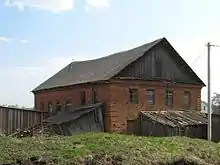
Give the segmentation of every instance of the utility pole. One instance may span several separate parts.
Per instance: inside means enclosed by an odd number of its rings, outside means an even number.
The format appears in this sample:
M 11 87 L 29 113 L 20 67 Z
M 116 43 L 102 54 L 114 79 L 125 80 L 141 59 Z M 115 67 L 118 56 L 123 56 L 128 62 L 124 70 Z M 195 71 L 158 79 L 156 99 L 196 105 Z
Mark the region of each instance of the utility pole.
M 208 92 L 207 90 L 208 99 L 207 97 L 208 101 L 208 140 L 211 141 L 212 137 L 212 116 L 211 107 L 210 92 L 210 49 L 211 45 L 209 41 L 207 45 L 208 51 L 208 57 L 206 58 L 208 58 L 207 62 L 208 60 L 208 63 L 207 67 L 208 65 L 207 72 L 208 70 L 207 81 L 208 81 L 207 85 L 209 86 L 207 88 Z
M 210 76 L 211 78 L 210 73 L 210 50 L 211 46 L 214 47 L 220 47 L 220 45 L 211 45 L 209 41 L 206 46 L 207 46 L 208 51 L 208 55 L 207 59 L 208 57 L 207 63 L 208 61 L 207 69 L 208 73 L 207 78 L 208 83 L 206 84 L 208 85 L 207 89 L 207 93 L 208 99 L 207 97 L 208 102 L 207 100 L 208 104 L 208 131 L 207 129 L 208 133 L 208 140 L 211 141 L 212 139 L 212 116 L 211 101 L 211 89 Z

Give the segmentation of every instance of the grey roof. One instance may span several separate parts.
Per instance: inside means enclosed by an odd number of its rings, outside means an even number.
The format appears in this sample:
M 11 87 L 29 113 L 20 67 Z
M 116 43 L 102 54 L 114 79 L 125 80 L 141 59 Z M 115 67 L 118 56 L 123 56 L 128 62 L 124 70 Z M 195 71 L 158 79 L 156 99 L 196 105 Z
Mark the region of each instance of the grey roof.
M 93 60 L 83 61 L 79 61 L 73 62 L 68 65 L 65 67 L 60 71 L 47 80 L 34 89 L 32 92 L 36 92 L 42 90 L 54 88 L 58 87 L 62 87 L 80 84 L 86 83 L 93 82 L 108 80 L 113 77 L 121 71 L 128 65 L 135 61 L 142 56 L 148 51 L 162 41 L 168 42 L 165 37 L 143 45 L 132 49 L 113 54 L 108 56 Z M 199 80 L 200 80 L 196 74 L 191 70 L 190 71 L 195 75 L 196 75 Z M 189 68 L 190 68 L 185 62 L 184 64 Z M 182 61 L 184 62 L 183 58 Z
M 12 110 L 17 111 L 15 110 L 22 111 L 35 111 L 35 109 L 31 108 L 22 108 L 10 107 L 4 106 L 0 106 L 0 109 L 8 110 Z
M 157 40 L 133 49 L 121 52 L 94 60 L 83 61 L 79 61 L 73 62 L 68 65 L 60 71 L 33 90 L 33 92 L 41 90 L 53 88 L 57 87 L 61 87 L 79 84 L 98 81 L 107 80 L 122 70 L 126 66 L 140 57 L 147 51 L 162 40 L 163 39 L 159 39 Z
M 141 114 L 152 120 L 162 124 L 167 125 L 173 127 L 181 126 L 196 125 L 207 124 L 207 116 L 203 114 L 199 111 L 183 111 L 170 110 L 166 111 L 142 111 Z
M 62 112 L 55 115 L 53 115 L 44 120 L 43 122 L 48 124 L 49 125 L 54 125 L 52 124 L 59 125 L 63 123 L 67 123 L 71 121 L 73 121 L 79 118 L 84 115 L 89 113 L 95 110 L 96 110 L 102 106 L 102 103 L 96 103 L 98 104 L 87 105 L 77 108 L 72 109 L 72 111 L 70 112 Z

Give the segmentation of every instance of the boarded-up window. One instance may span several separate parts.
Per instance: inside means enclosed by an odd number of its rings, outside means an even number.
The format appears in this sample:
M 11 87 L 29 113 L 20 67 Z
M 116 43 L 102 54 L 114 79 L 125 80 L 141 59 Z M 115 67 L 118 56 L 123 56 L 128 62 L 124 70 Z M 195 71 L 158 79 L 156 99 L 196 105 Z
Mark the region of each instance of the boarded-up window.
M 138 104 L 138 90 L 136 89 L 129 89 L 130 101 L 131 103 Z
M 65 104 L 65 111 L 70 111 L 72 106 L 71 102 L 70 101 L 66 101 Z
M 155 90 L 151 89 L 148 89 L 147 92 L 147 103 L 150 105 L 154 105 L 155 103 Z
M 184 107 L 185 108 L 190 108 L 191 104 L 191 93 L 188 91 L 184 91 L 183 101 Z
M 85 105 L 86 103 L 86 96 L 85 91 L 81 91 L 80 95 L 81 101 L 81 105 Z
M 57 112 L 61 112 L 61 107 L 62 109 L 61 105 L 62 104 L 58 101 L 57 100 L 56 109 Z
M 92 89 L 92 103 L 94 104 L 98 102 L 97 97 L 97 90 L 96 89 Z
M 48 105 L 48 112 L 50 112 L 51 113 L 53 108 L 52 107 L 52 102 L 49 102 Z
M 172 106 L 173 104 L 173 92 L 169 90 L 166 90 L 165 94 L 166 93 L 165 97 L 165 101 L 167 106 Z
M 44 102 L 41 102 L 40 105 L 40 110 L 42 110 L 43 112 L 44 108 Z

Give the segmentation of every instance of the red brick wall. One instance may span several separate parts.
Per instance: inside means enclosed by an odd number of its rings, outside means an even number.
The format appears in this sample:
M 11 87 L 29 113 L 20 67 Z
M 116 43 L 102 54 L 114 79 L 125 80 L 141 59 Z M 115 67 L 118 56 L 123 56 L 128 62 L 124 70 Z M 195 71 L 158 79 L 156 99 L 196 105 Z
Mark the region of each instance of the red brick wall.
M 110 86 L 110 90 L 111 96 L 110 101 L 108 105 L 108 110 L 111 123 L 110 128 L 111 131 L 115 131 L 118 130 L 122 131 L 126 131 L 127 127 L 127 120 L 132 120 L 137 119 L 140 111 L 153 110 L 166 110 L 166 108 L 169 110 L 173 109 L 174 110 L 182 110 L 183 106 L 182 100 L 184 91 L 191 91 L 191 106 L 188 110 L 200 110 L 200 104 L 197 100 L 201 100 L 201 86 L 190 85 L 178 84 L 171 85 L 170 87 L 173 91 L 173 107 L 171 108 L 165 106 L 165 84 L 152 82 L 121 80 L 113 80 Z M 139 96 L 139 103 L 135 104 L 131 103 L 129 99 L 129 87 L 137 88 Z M 155 89 L 155 105 L 152 106 L 147 104 L 146 89 L 148 88 Z
M 42 92 L 35 94 L 35 107 L 38 111 L 40 108 L 40 103 L 44 102 L 45 107 L 44 108 L 47 112 L 47 106 L 48 102 L 52 102 L 54 107 L 56 106 L 56 102 L 60 101 L 63 106 L 66 101 L 70 101 L 75 107 L 80 106 L 80 91 L 85 89 L 86 93 L 86 103 L 91 105 L 92 91 L 91 93 L 92 88 L 97 89 L 98 101 L 106 103 L 106 112 L 105 117 L 106 131 L 127 131 L 127 120 L 132 120 L 137 119 L 140 111 L 151 110 L 160 110 L 166 108 L 165 103 L 164 96 L 165 84 L 161 83 L 149 82 L 143 81 L 115 80 L 111 80 L 111 84 L 89 84 L 81 85 L 65 88 L 50 90 Z M 201 86 L 179 84 L 175 84 L 169 87 L 173 89 L 173 109 L 180 110 L 183 106 L 182 101 L 183 91 L 191 91 L 191 110 L 200 110 Z M 139 103 L 137 104 L 130 103 L 129 98 L 129 88 L 131 87 L 138 88 L 139 98 Z M 146 89 L 151 88 L 155 89 L 155 106 L 147 106 Z
M 69 87 L 62 88 L 38 92 L 35 95 L 35 109 L 37 110 L 41 110 L 40 107 L 41 102 L 45 103 L 44 104 L 44 111 L 48 111 L 48 110 L 47 106 L 49 102 L 52 102 L 54 109 L 56 106 L 56 102 L 58 101 L 63 105 L 64 105 L 66 101 L 70 101 L 73 106 L 75 107 L 79 107 L 81 102 L 80 93 L 83 89 L 85 91 L 86 95 L 86 104 L 91 104 L 92 102 L 92 88 L 95 88 L 97 91 L 97 97 L 98 101 L 105 102 L 109 101 L 107 99 L 108 95 L 107 95 L 106 91 L 108 91 L 108 84 L 84 84 L 86 85 L 81 85 Z

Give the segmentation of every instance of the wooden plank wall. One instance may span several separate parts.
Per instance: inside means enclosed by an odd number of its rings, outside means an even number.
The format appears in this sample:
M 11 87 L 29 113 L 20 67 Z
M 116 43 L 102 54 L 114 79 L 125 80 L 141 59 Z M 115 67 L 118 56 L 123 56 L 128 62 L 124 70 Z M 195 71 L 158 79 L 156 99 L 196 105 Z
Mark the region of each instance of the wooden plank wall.
M 5 134 L 7 135 L 16 132 L 17 129 L 22 129 L 30 127 L 36 124 L 40 124 L 43 120 L 44 119 L 49 116 L 49 113 L 47 112 L 38 112 L 30 110 L 21 109 L 4 107 L 0 106 L 0 134 Z

